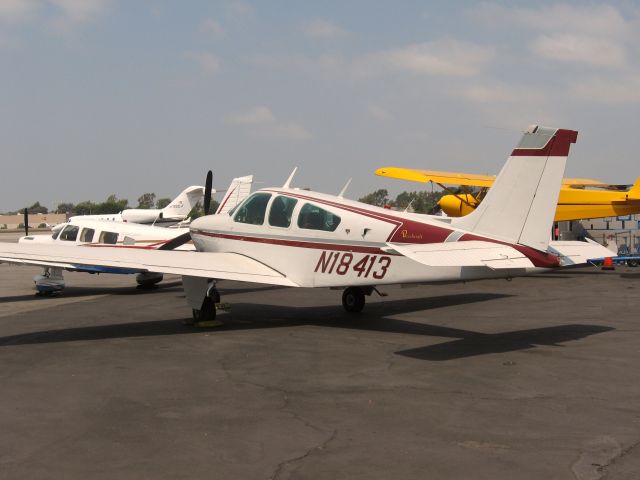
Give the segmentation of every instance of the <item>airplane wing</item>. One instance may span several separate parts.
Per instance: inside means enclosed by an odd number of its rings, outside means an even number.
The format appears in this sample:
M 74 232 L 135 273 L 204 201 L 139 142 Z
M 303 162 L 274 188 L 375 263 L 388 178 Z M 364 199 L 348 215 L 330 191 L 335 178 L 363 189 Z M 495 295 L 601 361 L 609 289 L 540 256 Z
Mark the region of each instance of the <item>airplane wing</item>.
M 527 257 L 510 246 L 481 241 L 456 242 L 429 244 L 418 244 L 402 245 L 387 243 L 389 247 L 401 254 L 421 264 L 436 267 L 444 267 L 448 266 L 465 267 L 482 266 L 494 269 L 530 268 L 534 266 Z
M 454 172 L 449 172 L 430 170 L 403 168 L 401 167 L 384 167 L 376 170 L 375 174 L 379 176 L 426 183 L 431 181 L 445 185 L 453 185 L 483 187 L 491 187 L 495 179 L 495 176 Z M 594 187 L 606 189 L 619 189 L 619 186 L 608 184 L 599 180 L 579 178 L 564 178 L 562 182 L 563 187 L 579 188 L 588 187 Z
M 383 167 L 375 171 L 375 175 L 399 179 L 426 183 L 431 181 L 437 183 L 451 185 L 473 186 L 482 187 L 490 187 L 495 180 L 495 176 L 440 171 L 415 169 L 396 167 Z
M 295 287 L 298 285 L 280 273 L 257 261 L 241 254 L 218 252 L 168 251 L 136 248 L 46 245 L 15 243 L 0 243 L 0 263 L 24 264 L 98 271 L 112 271 L 132 273 L 157 272 L 199 277 L 243 281 Z

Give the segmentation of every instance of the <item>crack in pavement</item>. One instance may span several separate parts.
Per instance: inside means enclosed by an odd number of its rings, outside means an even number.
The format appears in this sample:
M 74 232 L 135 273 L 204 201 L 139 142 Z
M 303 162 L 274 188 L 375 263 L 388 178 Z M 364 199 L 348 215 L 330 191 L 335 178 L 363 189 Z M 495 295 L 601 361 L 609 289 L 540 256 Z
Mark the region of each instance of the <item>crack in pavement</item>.
M 338 431 L 337 429 L 334 429 L 331 435 L 326 439 L 319 444 L 310 448 L 303 454 L 293 458 L 284 461 L 278 464 L 274 472 L 269 478 L 271 480 L 278 480 L 286 467 L 291 464 L 299 462 L 310 456 L 313 453 L 317 451 L 323 450 L 330 442 L 334 440 L 337 435 Z

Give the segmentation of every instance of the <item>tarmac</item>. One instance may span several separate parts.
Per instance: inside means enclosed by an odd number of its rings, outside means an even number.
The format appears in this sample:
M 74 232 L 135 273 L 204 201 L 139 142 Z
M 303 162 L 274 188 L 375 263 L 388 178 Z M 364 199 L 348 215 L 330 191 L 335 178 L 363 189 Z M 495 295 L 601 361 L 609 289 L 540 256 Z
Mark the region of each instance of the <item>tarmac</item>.
M 57 298 L 35 298 L 31 278 L 40 268 L 0 265 L 0 478 L 5 479 L 464 479 L 596 479 L 637 480 L 640 476 L 640 268 L 621 267 L 610 273 L 591 267 L 506 281 L 481 281 L 464 284 L 384 287 L 387 297 L 370 297 L 362 315 L 343 313 L 339 291 L 282 288 L 220 281 L 222 301 L 231 303 L 231 310 L 218 316 L 226 325 L 210 330 L 185 326 L 180 322 L 190 316 L 178 277 L 167 277 L 155 291 L 137 290 L 132 276 L 64 273 L 69 287 Z

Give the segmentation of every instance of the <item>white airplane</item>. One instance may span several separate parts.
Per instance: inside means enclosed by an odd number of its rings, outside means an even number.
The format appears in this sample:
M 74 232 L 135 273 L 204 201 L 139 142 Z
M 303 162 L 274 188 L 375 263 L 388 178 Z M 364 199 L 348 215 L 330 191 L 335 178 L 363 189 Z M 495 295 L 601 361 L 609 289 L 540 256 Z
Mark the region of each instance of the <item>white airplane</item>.
M 52 230 L 52 235 L 25 235 L 19 239 L 17 243 L 52 246 L 61 245 L 105 247 L 106 246 L 142 249 L 162 249 L 195 250 L 192 242 L 183 243 L 176 247 L 172 247 L 171 241 L 189 232 L 189 228 L 166 228 L 127 222 L 97 220 L 89 216 L 76 216 L 70 218 L 68 222 L 56 225 Z M 136 282 L 143 287 L 149 287 L 163 280 L 162 272 L 133 272 L 129 269 L 94 265 L 85 265 L 79 268 L 63 267 L 69 270 L 93 273 L 116 273 L 125 274 L 136 273 Z M 219 214 L 227 211 L 246 198 L 250 193 L 253 175 L 233 179 L 220 205 L 215 213 Z M 65 287 L 62 266 L 46 266 L 43 274 L 34 277 L 36 290 L 42 294 L 60 293 Z M 211 196 L 211 185 L 212 177 L 210 171 L 207 177 L 207 190 L 205 194 L 205 215 L 209 212 Z
M 342 195 L 334 196 L 291 188 L 292 174 L 282 188 L 267 188 L 254 193 L 226 215 L 204 216 L 193 221 L 188 232 L 174 241 L 172 247 L 192 240 L 197 251 L 169 251 L 102 248 L 46 249 L 36 245 L 0 244 L 0 262 L 81 268 L 85 265 L 128 268 L 139 273 L 160 272 L 182 275 L 184 288 L 195 322 L 202 326 L 215 326 L 215 304 L 219 299 L 215 281 L 225 279 L 295 287 L 320 287 L 343 288 L 342 303 L 348 312 L 359 312 L 378 285 L 472 280 L 490 278 L 510 278 L 585 262 L 608 254 L 599 244 L 582 242 L 549 242 L 552 223 L 570 144 L 576 141 L 577 131 L 532 126 L 525 133 L 503 168 L 485 199 L 473 213 L 461 218 L 432 217 L 404 212 L 397 212 L 344 199 Z
M 117 214 L 87 215 L 69 217 L 71 220 L 79 219 L 88 220 L 112 221 L 121 222 L 128 222 L 142 224 L 173 224 L 183 221 L 202 198 L 204 194 L 204 187 L 198 186 L 190 186 L 183 191 L 168 205 L 162 209 L 126 209 Z M 216 193 L 214 189 L 212 193 Z

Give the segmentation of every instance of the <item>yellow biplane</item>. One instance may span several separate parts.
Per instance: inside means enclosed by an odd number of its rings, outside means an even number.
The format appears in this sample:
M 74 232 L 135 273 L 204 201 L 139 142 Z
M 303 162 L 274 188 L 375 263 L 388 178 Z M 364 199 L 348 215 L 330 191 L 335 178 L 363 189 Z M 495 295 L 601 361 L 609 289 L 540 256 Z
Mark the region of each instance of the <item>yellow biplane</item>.
M 640 177 L 633 186 L 623 185 L 611 185 L 597 180 L 585 179 L 564 179 L 562 184 L 554 221 L 560 221 L 622 216 L 640 213 Z M 375 171 L 376 175 L 410 181 L 426 183 L 433 182 L 449 193 L 440 199 L 439 206 L 448 216 L 457 217 L 466 215 L 475 209 L 495 180 L 495 176 L 393 167 L 384 167 Z M 459 191 L 454 191 L 446 186 L 455 185 L 462 187 Z

